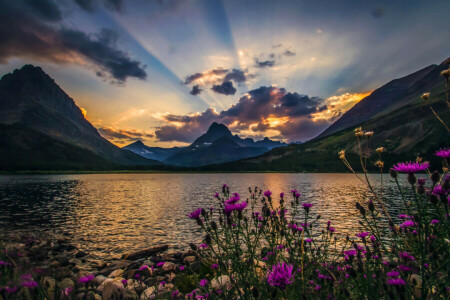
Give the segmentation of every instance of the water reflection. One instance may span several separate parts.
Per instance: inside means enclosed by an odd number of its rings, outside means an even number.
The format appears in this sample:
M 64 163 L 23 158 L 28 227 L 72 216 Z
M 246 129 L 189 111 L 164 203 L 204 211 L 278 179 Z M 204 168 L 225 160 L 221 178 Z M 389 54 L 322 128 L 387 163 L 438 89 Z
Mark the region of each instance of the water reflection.
M 189 242 L 200 242 L 201 236 L 196 224 L 187 218 L 186 214 L 198 207 L 209 207 L 215 204 L 214 193 L 219 190 L 223 183 L 229 184 L 233 192 L 238 192 L 245 197 L 248 193 L 248 187 L 258 186 L 263 189 L 270 189 L 275 196 L 284 191 L 288 196 L 290 190 L 296 189 L 302 193 L 302 201 L 313 203 L 312 215 L 314 219 L 320 212 L 322 225 L 330 219 L 340 235 L 344 235 L 357 231 L 359 227 L 358 221 L 360 217 L 355 208 L 355 201 L 367 201 L 371 196 L 368 189 L 352 175 L 348 174 L 98 174 L 100 175 L 0 176 L 0 226 L 10 233 L 26 232 L 48 234 L 63 233 L 71 236 L 79 248 L 91 253 L 95 257 L 108 257 L 115 254 L 158 244 L 166 243 L 175 248 L 185 248 Z M 389 210 L 396 216 L 400 199 L 395 198 L 395 188 L 386 175 L 383 184 Z M 374 175 L 373 180 L 379 184 L 379 177 Z

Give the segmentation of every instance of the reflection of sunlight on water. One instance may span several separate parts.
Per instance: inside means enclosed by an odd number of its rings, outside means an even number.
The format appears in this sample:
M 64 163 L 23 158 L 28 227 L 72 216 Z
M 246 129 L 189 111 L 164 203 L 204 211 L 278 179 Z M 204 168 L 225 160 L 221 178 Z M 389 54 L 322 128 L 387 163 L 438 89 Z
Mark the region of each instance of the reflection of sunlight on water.
M 257 186 L 263 189 L 270 189 L 273 193 L 274 202 L 278 203 L 280 192 L 285 192 L 286 207 L 290 208 L 291 190 L 295 189 L 302 193 L 300 201 L 314 203 L 310 217 L 314 219 L 321 214 L 320 224 L 324 227 L 329 219 L 338 236 L 353 234 L 360 230 L 359 214 L 355 207 L 356 200 L 363 203 L 372 197 L 367 188 L 350 174 L 275 174 L 120 174 L 29 176 L 0 176 L 0 225 L 11 232 L 67 233 L 80 248 L 100 257 L 104 257 L 131 250 L 166 243 L 175 248 L 184 248 L 190 242 L 199 243 L 202 237 L 195 223 L 187 218 L 186 214 L 198 207 L 209 207 L 215 205 L 214 192 L 220 191 L 222 183 L 227 183 L 233 192 L 239 192 L 244 200 L 248 195 L 248 188 Z M 398 214 L 399 199 L 394 198 L 395 189 L 386 175 L 384 184 L 387 206 L 394 215 Z

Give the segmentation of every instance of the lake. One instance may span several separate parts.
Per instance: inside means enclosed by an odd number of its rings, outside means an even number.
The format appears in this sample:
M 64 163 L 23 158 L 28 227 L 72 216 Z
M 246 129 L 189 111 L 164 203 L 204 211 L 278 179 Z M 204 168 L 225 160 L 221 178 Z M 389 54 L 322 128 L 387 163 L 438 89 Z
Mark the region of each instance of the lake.
M 195 222 L 187 218 L 186 214 L 199 207 L 209 207 L 217 203 L 213 193 L 220 191 L 223 183 L 228 183 L 231 192 L 239 192 L 244 200 L 248 194 L 248 188 L 257 186 L 263 189 L 270 189 L 277 200 L 279 192 L 285 192 L 288 197 L 291 189 L 297 189 L 302 195 L 300 199 L 314 204 L 312 211 L 314 216 L 319 212 L 323 225 L 330 219 L 340 235 L 353 234 L 359 227 L 360 214 L 355 208 L 355 202 L 365 200 L 370 194 L 367 187 L 352 174 L 318 174 L 241 173 L 237 174 L 99 174 L 77 175 L 0 175 L 0 223 L 3 233 L 59 234 L 65 234 L 71 237 L 76 245 L 96 258 L 107 258 L 117 254 L 161 244 L 168 244 L 171 248 L 184 249 L 191 242 L 200 243 L 202 236 Z M 400 201 L 395 195 L 396 188 L 390 180 L 389 175 L 385 175 L 383 182 L 387 206 L 393 214 L 397 214 Z M 380 183 L 379 175 L 370 175 L 376 186 Z M 405 184 L 405 177 L 400 180 Z

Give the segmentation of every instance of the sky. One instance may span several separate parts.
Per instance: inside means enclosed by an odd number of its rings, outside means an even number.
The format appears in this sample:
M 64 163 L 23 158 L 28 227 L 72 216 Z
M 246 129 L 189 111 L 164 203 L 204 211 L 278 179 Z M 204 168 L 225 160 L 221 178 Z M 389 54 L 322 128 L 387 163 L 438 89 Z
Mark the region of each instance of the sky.
M 186 145 L 205 132 L 212 122 L 224 123 L 234 133 L 257 140 L 266 137 L 287 142 L 305 141 L 318 135 L 350 108 L 381 85 L 430 65 L 440 63 L 450 56 L 450 32 L 448 25 L 449 0 L 398 0 L 380 1 L 358 0 L 297 0 L 293 1 L 207 0 L 0 0 L 0 75 L 6 74 L 26 64 L 40 65 L 74 100 L 101 135 L 117 145 L 123 146 L 139 139 L 149 146 L 169 147 Z

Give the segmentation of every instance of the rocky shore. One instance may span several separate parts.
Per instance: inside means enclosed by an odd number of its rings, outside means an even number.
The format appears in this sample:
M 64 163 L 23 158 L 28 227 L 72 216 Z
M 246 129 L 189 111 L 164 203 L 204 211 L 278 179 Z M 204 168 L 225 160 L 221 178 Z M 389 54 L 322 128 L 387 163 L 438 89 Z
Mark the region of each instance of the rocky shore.
M 156 246 L 120 255 L 104 261 L 100 260 L 90 259 L 90 254 L 78 249 L 71 242 L 71 238 L 64 236 L 60 236 L 50 239 L 23 237 L 10 242 L 2 248 L 1 260 L 12 269 L 11 274 L 15 279 L 5 282 L 6 271 L 2 274 L 3 286 L 0 282 L 0 300 L 11 299 L 140 299 L 195 299 L 206 292 L 198 290 L 200 280 L 204 278 L 210 278 L 211 269 L 207 262 L 203 262 L 198 252 L 191 249 L 180 252 L 172 252 L 167 245 Z M 229 285 L 231 280 L 225 275 L 216 279 L 212 279 L 210 287 L 216 291 Z M 29 278 L 29 282 L 35 282 L 32 287 L 23 284 L 25 278 Z

